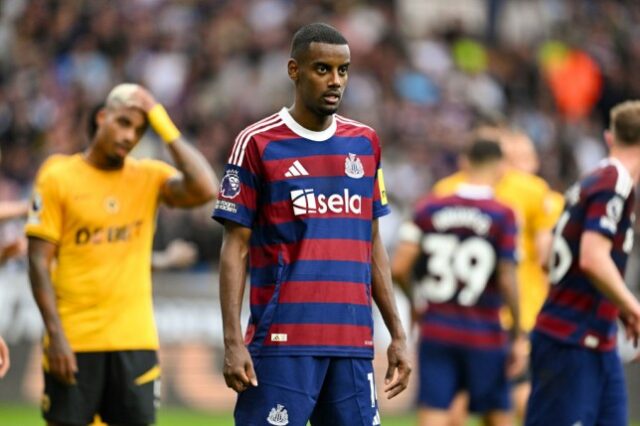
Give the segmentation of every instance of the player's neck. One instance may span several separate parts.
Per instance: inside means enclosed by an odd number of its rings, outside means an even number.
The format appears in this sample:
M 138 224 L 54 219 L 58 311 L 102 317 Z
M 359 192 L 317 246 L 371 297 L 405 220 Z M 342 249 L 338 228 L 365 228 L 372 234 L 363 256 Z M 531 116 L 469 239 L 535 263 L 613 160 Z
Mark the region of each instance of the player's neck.
M 298 124 L 308 130 L 317 131 L 315 132 L 326 130 L 331 124 L 333 119 L 331 115 L 320 115 L 311 111 L 296 103 L 288 110 L 291 116 Z
M 113 171 L 122 169 L 124 165 L 124 162 L 116 162 L 112 161 L 106 156 L 101 153 L 92 146 L 85 150 L 82 155 L 85 161 L 90 165 L 100 170 L 109 171 Z
M 610 157 L 614 158 L 624 166 L 627 170 L 636 184 L 640 181 L 640 146 L 624 147 L 618 146 L 611 148 Z

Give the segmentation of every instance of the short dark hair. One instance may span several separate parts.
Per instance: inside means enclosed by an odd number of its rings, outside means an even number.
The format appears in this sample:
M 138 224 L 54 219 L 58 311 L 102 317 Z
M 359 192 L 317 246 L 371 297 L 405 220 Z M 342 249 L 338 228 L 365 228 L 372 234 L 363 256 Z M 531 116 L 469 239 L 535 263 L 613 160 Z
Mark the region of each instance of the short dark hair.
M 633 145 L 640 144 L 640 101 L 636 100 L 632 101 L 625 101 L 615 106 L 610 113 L 610 126 L 616 141 L 624 145 Z
M 301 27 L 293 36 L 290 53 L 292 58 L 297 59 L 306 51 L 312 42 L 342 45 L 346 45 L 348 43 L 344 36 L 335 28 L 325 23 L 313 23 Z
M 503 157 L 503 153 L 499 143 L 497 141 L 485 139 L 475 139 L 467 151 L 467 158 L 472 165 L 483 165 L 501 160 Z

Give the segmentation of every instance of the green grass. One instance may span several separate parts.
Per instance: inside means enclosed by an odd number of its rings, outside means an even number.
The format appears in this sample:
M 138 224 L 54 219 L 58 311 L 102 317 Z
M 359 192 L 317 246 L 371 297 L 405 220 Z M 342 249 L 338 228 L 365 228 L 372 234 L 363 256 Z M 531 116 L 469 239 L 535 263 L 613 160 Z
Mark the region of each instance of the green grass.
M 162 407 L 158 413 L 158 426 L 234 426 L 232 413 L 207 413 L 172 407 Z M 42 426 L 44 423 L 40 415 L 39 409 L 35 406 L 0 403 L 0 426 Z M 415 426 L 415 421 L 414 416 L 410 414 L 409 415 L 397 417 L 382 417 L 382 423 L 386 426 Z
M 158 426 L 234 426 L 231 413 L 207 413 L 184 409 L 171 407 L 162 407 L 158 414 Z M 26 405 L 11 405 L 0 402 L 0 426 L 42 426 L 44 423 L 40 416 L 38 407 Z M 382 424 L 385 426 L 415 426 L 415 416 L 411 414 L 400 416 L 382 416 Z M 478 423 L 471 421 L 468 426 L 476 426 Z M 630 426 L 640 426 L 640 422 L 634 422 Z

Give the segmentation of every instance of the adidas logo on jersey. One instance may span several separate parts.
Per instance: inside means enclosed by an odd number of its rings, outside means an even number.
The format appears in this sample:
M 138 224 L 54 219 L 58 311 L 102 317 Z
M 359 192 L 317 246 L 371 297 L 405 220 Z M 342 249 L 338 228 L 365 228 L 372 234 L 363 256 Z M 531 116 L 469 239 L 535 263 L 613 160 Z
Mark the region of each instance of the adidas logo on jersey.
M 321 194 L 315 194 L 314 189 L 301 189 L 290 191 L 293 207 L 294 215 L 315 214 L 317 213 L 322 214 L 329 212 L 338 213 L 350 213 L 361 214 L 362 206 L 362 197 L 359 195 L 351 195 L 348 188 L 341 194 L 334 193 L 329 195 Z
M 287 172 L 285 173 L 285 177 L 304 176 L 308 176 L 309 174 L 308 172 L 298 160 L 296 160 L 289 168 Z

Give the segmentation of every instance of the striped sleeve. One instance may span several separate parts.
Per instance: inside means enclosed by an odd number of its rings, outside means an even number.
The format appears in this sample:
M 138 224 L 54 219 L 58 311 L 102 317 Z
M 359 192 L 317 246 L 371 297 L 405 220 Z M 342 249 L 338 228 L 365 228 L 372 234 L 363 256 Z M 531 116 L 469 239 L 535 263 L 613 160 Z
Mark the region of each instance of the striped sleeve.
M 244 146 L 235 145 L 225 169 L 212 217 L 222 223 L 229 220 L 246 227 L 252 227 L 256 216 L 260 184 L 260 154 L 254 141 L 251 137 Z
M 373 132 L 372 141 L 376 164 L 376 173 L 374 179 L 373 206 L 373 219 L 375 219 L 388 214 L 391 212 L 388 202 L 387 194 L 384 180 L 384 176 L 381 161 L 381 149 L 377 135 Z

